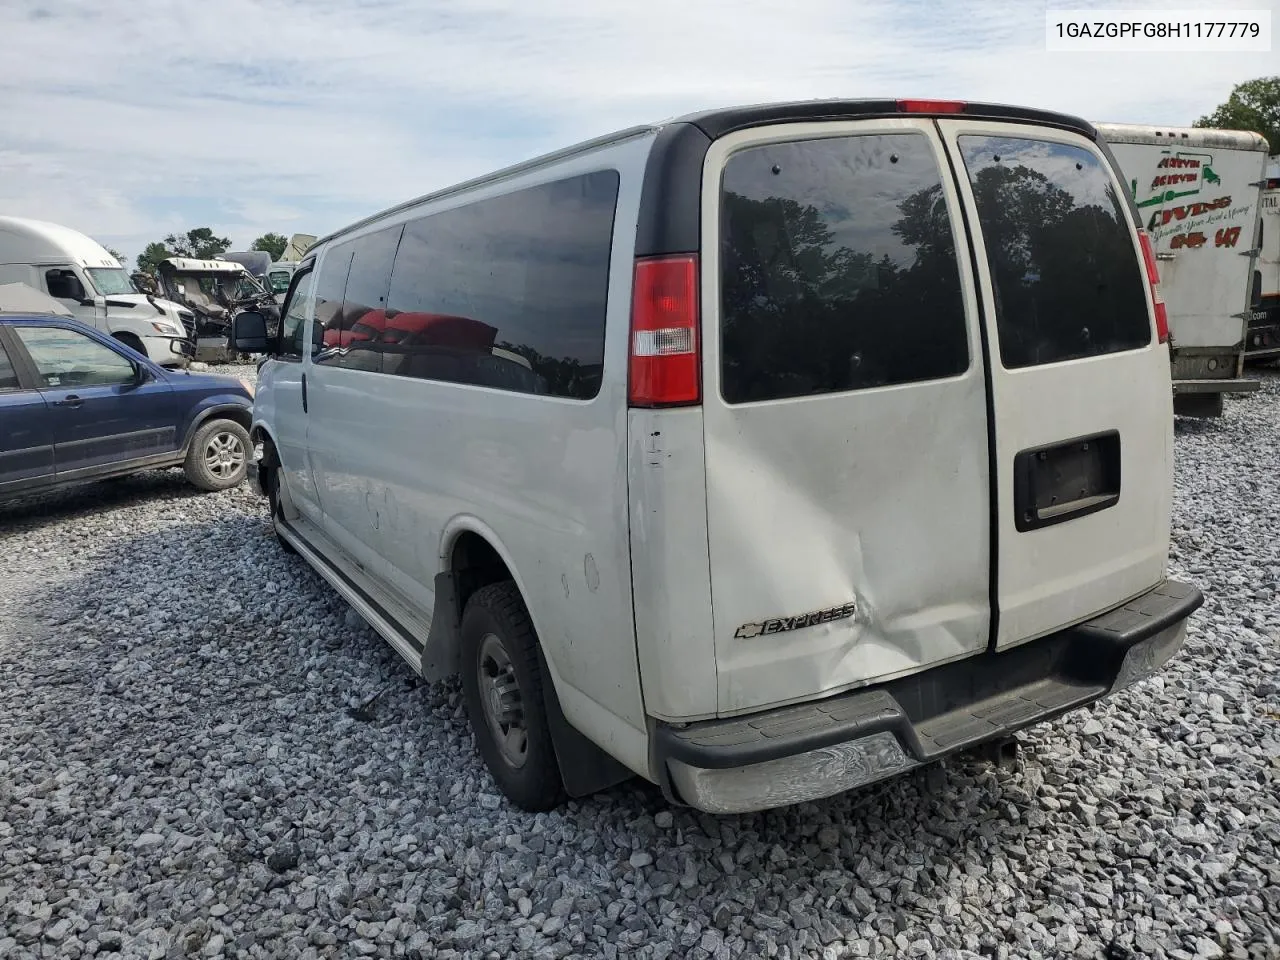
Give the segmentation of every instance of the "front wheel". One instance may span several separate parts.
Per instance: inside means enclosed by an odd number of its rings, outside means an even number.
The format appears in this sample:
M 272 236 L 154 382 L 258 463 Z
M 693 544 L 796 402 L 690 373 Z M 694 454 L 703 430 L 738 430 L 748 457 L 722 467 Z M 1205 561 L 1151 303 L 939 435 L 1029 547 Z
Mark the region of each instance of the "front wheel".
M 184 471 L 188 481 L 200 489 L 207 491 L 227 490 L 239 485 L 245 479 L 252 445 L 248 433 L 243 426 L 231 420 L 214 419 L 199 428 L 189 447 L 184 466 Z
M 461 624 L 461 653 L 463 693 L 470 721 L 480 753 L 494 779 L 506 797 L 525 811 L 538 812 L 553 809 L 563 801 L 565 793 L 547 721 L 542 692 L 543 677 L 538 661 L 537 638 L 525 604 L 515 584 L 509 581 L 481 588 L 468 600 Z
M 280 498 L 281 468 L 278 464 L 267 469 L 266 483 L 272 526 L 279 543 L 286 553 L 296 554 L 296 550 L 280 533 L 278 524 L 284 518 Z

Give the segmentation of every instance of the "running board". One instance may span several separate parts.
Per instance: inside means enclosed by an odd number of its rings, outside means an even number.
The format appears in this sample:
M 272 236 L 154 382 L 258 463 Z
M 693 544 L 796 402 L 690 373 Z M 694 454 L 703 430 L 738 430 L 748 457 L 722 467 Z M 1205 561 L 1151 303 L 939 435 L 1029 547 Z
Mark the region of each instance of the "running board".
M 417 674 L 421 675 L 423 646 L 416 636 L 427 637 L 430 626 L 402 604 L 391 598 L 368 577 L 345 551 L 313 523 L 302 517 L 288 523 L 278 519 L 274 521 L 278 532 L 363 618 L 367 623 L 395 649 Z M 329 559 L 332 555 L 347 561 L 341 565 Z

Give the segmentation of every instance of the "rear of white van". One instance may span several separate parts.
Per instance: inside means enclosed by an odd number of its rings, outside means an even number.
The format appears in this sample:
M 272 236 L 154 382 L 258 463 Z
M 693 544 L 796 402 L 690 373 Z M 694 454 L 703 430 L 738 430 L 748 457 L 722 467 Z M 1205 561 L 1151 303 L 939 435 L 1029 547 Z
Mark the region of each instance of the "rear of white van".
M 1083 121 L 1031 111 L 945 102 L 880 101 L 795 105 L 716 112 L 663 128 L 653 146 L 637 238 L 629 380 L 630 513 L 638 659 L 652 731 L 652 774 L 674 798 L 718 812 L 760 809 L 846 790 L 1085 704 L 1156 670 L 1177 649 L 1200 593 L 1165 579 L 1172 483 L 1172 414 L 1167 335 L 1151 252 L 1107 149 Z

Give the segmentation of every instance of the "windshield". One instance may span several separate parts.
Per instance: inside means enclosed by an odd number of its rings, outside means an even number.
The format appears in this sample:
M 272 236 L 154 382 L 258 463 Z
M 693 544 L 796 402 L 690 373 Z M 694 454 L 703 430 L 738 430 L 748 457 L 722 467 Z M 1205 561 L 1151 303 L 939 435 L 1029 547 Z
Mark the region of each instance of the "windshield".
M 133 294 L 138 292 L 133 282 L 126 271 L 121 268 L 88 268 L 87 272 L 93 285 L 101 296 L 108 296 L 124 294 Z
M 291 279 L 292 274 L 288 271 L 271 271 L 268 276 L 273 293 L 283 293 L 287 292 Z

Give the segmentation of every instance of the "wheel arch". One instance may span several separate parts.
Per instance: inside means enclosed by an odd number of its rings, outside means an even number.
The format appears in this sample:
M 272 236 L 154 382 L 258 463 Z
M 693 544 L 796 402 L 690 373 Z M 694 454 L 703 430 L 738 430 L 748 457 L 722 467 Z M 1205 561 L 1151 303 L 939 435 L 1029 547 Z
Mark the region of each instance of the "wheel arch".
M 547 657 L 526 588 L 510 554 L 492 528 L 473 516 L 459 516 L 447 523 L 441 535 L 439 550 L 441 569 L 435 578 L 434 607 L 429 634 L 423 652 L 422 673 L 428 680 L 438 680 L 460 670 L 461 622 L 467 599 L 484 586 L 511 579 L 522 598 L 534 627 L 539 665 L 543 675 L 542 693 L 549 727 L 566 792 L 573 797 L 582 797 L 630 779 L 632 772 L 568 722 L 564 714 L 557 689 L 558 675 Z

